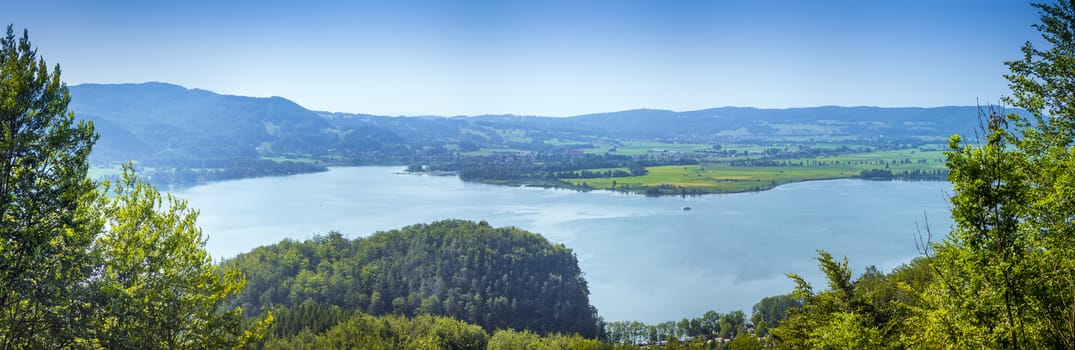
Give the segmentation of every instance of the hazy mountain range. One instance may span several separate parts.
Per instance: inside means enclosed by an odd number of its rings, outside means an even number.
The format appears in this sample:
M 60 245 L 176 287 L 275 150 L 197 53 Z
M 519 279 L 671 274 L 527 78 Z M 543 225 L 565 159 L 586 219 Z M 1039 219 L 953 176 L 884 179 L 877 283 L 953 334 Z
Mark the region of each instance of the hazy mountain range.
M 969 133 L 978 125 L 978 106 L 922 108 L 838 107 L 834 106 L 781 109 L 726 107 L 682 112 L 648 109 L 582 115 L 564 118 L 508 115 L 399 117 L 312 111 L 282 97 L 261 98 L 226 95 L 164 83 L 151 82 L 138 84 L 82 84 L 69 87 L 72 98 L 69 108 L 80 118 L 94 121 L 101 138 L 94 150 L 95 161 L 138 159 L 171 160 L 315 155 L 328 153 L 357 154 L 372 161 L 383 158 L 384 163 L 401 163 L 420 150 L 451 144 L 469 143 L 481 147 L 517 148 L 556 142 L 586 142 L 605 139 L 656 140 L 670 142 L 725 142 L 739 140 L 830 138 L 844 137 L 865 138 L 945 137 L 953 133 Z

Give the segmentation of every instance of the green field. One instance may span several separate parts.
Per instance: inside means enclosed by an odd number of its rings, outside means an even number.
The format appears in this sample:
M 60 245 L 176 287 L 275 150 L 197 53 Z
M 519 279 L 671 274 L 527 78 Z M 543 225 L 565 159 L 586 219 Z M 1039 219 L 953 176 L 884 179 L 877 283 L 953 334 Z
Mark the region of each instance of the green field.
M 670 143 L 648 142 L 626 142 L 619 146 L 615 146 L 615 151 L 610 151 L 611 146 L 603 148 L 601 153 L 608 152 L 614 155 L 641 155 L 658 153 L 671 152 L 690 154 L 700 150 L 711 149 L 713 145 L 705 144 L 686 144 Z
M 668 194 L 680 191 L 687 193 L 725 193 L 764 190 L 783 184 L 804 181 L 858 177 L 863 170 L 889 170 L 895 173 L 906 171 L 931 171 L 944 170 L 944 153 L 939 151 L 921 151 L 917 149 L 897 150 L 857 153 L 829 157 L 773 159 L 783 164 L 774 166 L 733 166 L 728 162 L 720 162 L 697 165 L 647 167 L 648 173 L 643 176 L 579 179 L 564 179 L 575 187 L 590 189 L 605 189 L 644 193 L 648 188 L 663 187 Z M 608 169 L 591 169 L 591 171 L 603 171 Z

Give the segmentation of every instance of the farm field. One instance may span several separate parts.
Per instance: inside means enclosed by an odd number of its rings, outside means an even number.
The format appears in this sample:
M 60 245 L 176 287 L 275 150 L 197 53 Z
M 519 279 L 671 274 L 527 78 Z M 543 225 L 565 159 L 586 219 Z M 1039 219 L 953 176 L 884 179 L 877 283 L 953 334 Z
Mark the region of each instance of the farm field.
M 918 149 L 902 149 L 848 154 L 835 156 L 804 157 L 780 159 L 759 159 L 772 165 L 733 165 L 732 160 L 681 166 L 659 166 L 647 167 L 647 174 L 641 176 L 563 179 L 575 188 L 611 190 L 652 194 L 674 194 L 727 193 L 765 190 L 787 183 L 816 180 L 861 177 L 864 171 L 890 171 L 884 179 L 890 179 L 901 174 L 922 174 L 917 177 L 943 176 L 945 154 L 940 151 L 922 151 Z M 589 169 L 593 172 L 603 172 L 610 169 Z

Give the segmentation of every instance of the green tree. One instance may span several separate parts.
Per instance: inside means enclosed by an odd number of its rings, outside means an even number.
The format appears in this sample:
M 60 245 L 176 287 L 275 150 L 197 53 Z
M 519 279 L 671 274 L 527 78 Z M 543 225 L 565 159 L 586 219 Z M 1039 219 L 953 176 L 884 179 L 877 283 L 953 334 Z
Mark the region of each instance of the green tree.
M 734 338 L 733 340 L 728 343 L 728 350 L 761 350 L 763 347 L 761 340 L 752 334 L 744 334 Z
M 220 310 L 227 297 L 237 294 L 244 287 L 245 279 L 236 268 L 222 269 L 213 264 L 204 247 L 205 240 L 196 224 L 197 212 L 187 206 L 187 202 L 169 195 L 163 196 L 152 186 L 138 180 L 128 165 L 117 183 L 105 181 L 102 186 L 102 195 L 93 207 L 105 221 L 105 228 L 97 238 L 93 248 L 100 258 L 99 274 L 91 282 L 101 298 L 94 337 L 96 344 L 112 349 L 158 349 L 237 348 L 263 338 L 272 319 L 271 313 L 249 326 L 245 325 L 240 307 Z
M 488 223 L 456 220 L 448 220 L 427 224 L 419 224 L 348 241 L 339 235 L 303 242 L 287 241 L 255 249 L 223 263 L 238 268 L 247 275 L 249 286 L 228 304 L 243 307 L 246 311 L 257 314 L 276 305 L 291 307 L 309 300 L 318 304 L 339 306 L 343 311 L 360 311 L 377 316 L 392 313 L 410 316 L 426 313 L 452 317 L 481 326 L 490 332 L 499 329 L 529 330 L 538 334 L 564 333 L 599 339 L 604 326 L 588 299 L 589 290 L 573 253 L 563 245 L 552 244 L 539 235 L 514 228 L 493 228 Z
M 1041 24 L 1035 25 L 1045 40 L 1045 50 L 1026 42 L 1021 59 L 1006 63 L 1011 72 L 1006 76 L 1013 94 L 1004 101 L 1027 111 L 1028 115 L 1013 113 L 1005 115 L 993 109 L 983 113 L 983 138 L 972 145 L 956 135 L 951 138 L 947 164 L 955 193 L 952 197 L 952 212 L 956 225 L 943 242 L 933 245 L 932 263 L 938 272 L 937 282 L 922 294 L 923 304 L 917 311 L 915 322 L 923 326 L 907 340 L 921 347 L 1044 348 L 1075 349 L 1075 243 L 1075 146 L 1075 5 L 1070 1 L 1060 1 L 1055 4 L 1035 4 L 1041 15 Z
M 800 300 L 790 295 L 782 295 L 778 296 L 772 296 L 761 299 L 758 303 L 753 306 L 753 313 L 751 319 L 755 325 L 758 336 L 766 336 L 768 329 L 776 327 L 780 322 L 788 317 L 787 310 L 792 307 L 800 307 L 802 304 Z
M 490 338 L 486 350 L 503 350 L 526 349 L 531 344 L 539 344 L 541 337 L 533 332 L 525 331 L 516 331 L 508 329 L 506 330 L 497 330 Z
M 86 177 L 88 166 L 86 159 L 97 137 L 90 123 L 74 123 L 74 115 L 67 110 L 70 99 L 66 85 L 61 82 L 59 65 L 49 72 L 43 59 L 38 58 L 26 31 L 17 40 L 12 27 L 8 26 L 6 35 L 0 42 L 0 171 L 0 348 L 48 348 L 68 346 L 80 336 L 85 327 L 88 291 L 80 282 L 89 277 L 92 257 L 88 253 L 94 234 L 84 228 L 94 221 L 80 205 L 93 192 L 93 185 Z
M 949 328 L 948 334 L 933 334 L 928 338 L 943 339 L 946 343 L 980 346 L 995 348 L 1018 348 L 1030 341 L 1026 323 L 1030 315 L 1026 303 L 1040 256 L 1033 251 L 1035 234 L 1024 228 L 1031 199 L 1026 167 L 1026 158 L 1010 147 L 1012 136 L 1002 126 L 1004 120 L 996 113 L 989 116 L 990 129 L 984 144 L 977 146 L 964 145 L 959 135 L 951 137 L 948 164 L 955 192 L 952 198 L 952 215 L 956 225 L 945 241 L 934 246 L 937 252 L 933 262 L 940 273 L 940 283 L 927 296 L 929 310 L 944 312 L 945 316 L 932 318 L 931 326 Z
M 294 337 L 269 340 L 263 347 L 267 349 L 368 349 L 372 350 L 417 349 L 440 349 L 477 350 L 486 349 L 490 339 L 488 335 L 481 327 L 450 318 L 427 315 L 420 315 L 414 318 L 408 318 L 399 315 L 375 316 L 362 313 L 356 313 L 349 318 L 322 334 L 314 335 L 309 332 L 303 332 Z
M 1070 1 L 1060 1 L 1055 5 L 1038 4 L 1042 23 L 1036 27 L 1051 46 L 1046 50 L 1038 50 L 1029 42 L 1023 47 L 1024 59 L 1007 63 L 1012 73 L 1006 76 L 1014 95 L 1006 101 L 1031 113 L 1030 119 L 1018 114 L 1009 115 L 1019 135 L 1012 141 L 1026 161 L 1016 163 L 1022 166 L 1028 183 L 1024 187 L 1030 198 L 1026 215 L 1021 217 L 1017 229 L 1028 236 L 1028 261 L 1037 265 L 1027 270 L 1025 276 L 1029 278 L 1023 308 L 1034 323 L 1032 332 L 1034 337 L 1048 347 L 1075 349 L 1075 306 L 1072 301 L 1075 291 L 1075 227 L 1070 219 L 1075 215 L 1075 119 L 1075 39 L 1075 5 Z
M 845 312 L 839 312 L 832 315 L 830 319 L 821 326 L 811 331 L 808 343 L 810 349 L 828 350 L 843 349 L 851 350 L 856 349 L 874 349 L 885 348 L 879 330 L 863 323 L 858 314 Z
M 839 263 L 828 252 L 821 250 L 817 259 L 828 283 L 829 290 L 815 293 L 811 285 L 798 275 L 788 274 L 798 284 L 791 296 L 802 301 L 802 306 L 787 308 L 787 318 L 769 332 L 774 338 L 776 347 L 790 349 L 813 348 L 900 348 L 904 345 L 900 342 L 910 312 L 904 295 L 895 290 L 907 283 L 890 278 L 871 267 L 857 279 L 853 279 L 846 257 Z M 899 277 L 908 268 L 901 268 Z
M 492 335 L 486 348 L 488 350 L 513 350 L 517 349 L 550 350 L 568 349 L 577 350 L 611 350 L 613 345 L 597 340 L 584 338 L 578 335 L 569 336 L 560 334 L 550 334 L 543 337 L 529 331 L 499 330 Z
M 745 333 L 745 315 L 742 311 L 736 310 L 722 315 L 720 322 L 720 336 L 724 338 L 732 338 Z
M 713 310 L 708 310 L 703 314 L 699 320 L 702 329 L 702 333 L 708 336 L 715 336 L 719 334 L 721 330 L 721 323 L 720 325 L 721 316 L 719 313 Z

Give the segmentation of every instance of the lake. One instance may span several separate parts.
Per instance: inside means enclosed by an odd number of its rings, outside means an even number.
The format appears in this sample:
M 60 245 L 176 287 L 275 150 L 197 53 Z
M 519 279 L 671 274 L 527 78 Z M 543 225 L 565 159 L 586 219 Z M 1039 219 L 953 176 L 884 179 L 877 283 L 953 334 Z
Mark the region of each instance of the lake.
M 750 314 L 752 305 L 765 296 L 789 293 L 794 285 L 783 274 L 792 272 L 803 275 L 819 290 L 827 288 L 814 259 L 817 249 L 825 249 L 837 257 L 847 256 L 856 275 L 866 266 L 875 265 L 886 272 L 918 255 L 915 245 L 916 223 L 924 224 L 927 217 L 937 239 L 942 238 L 951 225 L 947 196 L 951 194 L 951 184 L 942 182 L 886 182 L 855 180 L 832 180 L 788 184 L 764 192 L 657 198 L 599 191 L 586 193 L 551 189 L 510 187 L 465 183 L 454 177 L 397 174 L 401 167 L 340 167 L 323 173 L 226 181 L 174 191 L 200 211 L 199 223 L 208 239 L 206 247 L 215 259 L 225 258 L 288 238 L 303 240 L 335 229 L 352 238 L 417 223 L 452 218 L 487 221 L 494 226 L 514 226 L 541 234 L 553 242 L 563 243 L 574 251 L 591 289 L 591 302 L 607 321 L 634 320 L 650 323 L 696 317 L 711 309 L 723 313 L 738 309 Z

